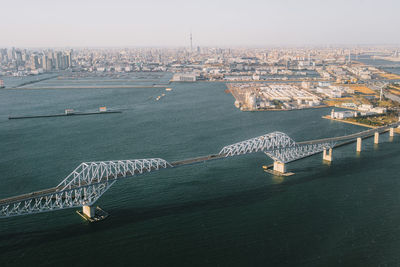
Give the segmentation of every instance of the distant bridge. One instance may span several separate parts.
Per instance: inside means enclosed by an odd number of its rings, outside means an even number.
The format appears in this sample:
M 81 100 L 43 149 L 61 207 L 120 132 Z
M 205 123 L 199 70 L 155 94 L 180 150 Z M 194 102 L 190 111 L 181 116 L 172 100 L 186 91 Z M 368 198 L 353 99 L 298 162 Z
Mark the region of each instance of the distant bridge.
M 374 142 L 378 143 L 380 133 L 390 131 L 390 136 L 394 135 L 394 128 L 399 126 L 400 122 L 386 126 L 368 130 L 344 136 L 299 142 L 296 142 L 283 132 L 274 132 L 223 147 L 219 153 L 202 157 L 187 159 L 170 163 L 163 159 L 159 158 L 125 160 L 90 162 L 83 162 L 55 187 L 0 200 L 0 218 L 39 213 L 53 211 L 70 208 L 83 207 L 83 213 L 90 218 L 95 216 L 94 203 L 116 182 L 121 179 L 130 178 L 150 172 L 191 164 L 257 152 L 262 152 L 274 160 L 273 173 L 278 174 L 283 174 L 287 171 L 285 164 L 322 152 L 324 160 L 332 161 L 332 149 L 336 146 L 346 144 L 357 140 L 357 150 L 361 152 L 361 139 L 375 136 Z

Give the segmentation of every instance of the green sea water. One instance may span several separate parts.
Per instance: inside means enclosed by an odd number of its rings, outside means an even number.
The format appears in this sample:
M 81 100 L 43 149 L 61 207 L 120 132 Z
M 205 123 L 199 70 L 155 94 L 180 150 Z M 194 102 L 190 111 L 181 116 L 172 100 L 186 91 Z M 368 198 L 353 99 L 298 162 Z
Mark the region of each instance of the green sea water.
M 71 209 L 34 215 L 0 219 L 0 266 L 294 266 L 400 266 L 400 168 L 400 137 L 389 138 L 387 134 L 381 136 L 379 145 L 374 145 L 371 140 L 364 140 L 362 154 L 355 153 L 355 144 L 333 149 L 334 162 L 325 165 L 320 154 L 287 165 L 288 169 L 296 174 L 289 177 L 276 177 L 264 172 L 261 166 L 273 162 L 262 153 L 258 153 L 164 170 L 116 182 L 96 203 L 111 215 L 105 221 L 95 224 L 86 223 Z M 321 116 L 328 114 L 330 109 L 314 109 L 285 112 L 241 112 L 233 106 L 233 96 L 224 92 L 226 88 L 223 83 L 171 83 L 172 91 L 167 93 L 163 88 L 123 88 L 93 89 L 0 90 L 0 198 L 16 195 L 55 186 L 83 161 L 92 161 L 159 157 L 171 161 L 219 152 L 223 146 L 274 131 L 282 131 L 298 141 L 343 135 L 363 130 L 362 127 L 324 120 Z M 121 114 L 17 120 L 8 120 L 9 115 L 61 113 L 66 107 L 81 111 L 95 110 L 100 106 L 123 110 Z M 47 80 L 43 84 L 66 85 L 68 81 Z M 163 93 L 167 94 L 158 101 L 154 99 Z

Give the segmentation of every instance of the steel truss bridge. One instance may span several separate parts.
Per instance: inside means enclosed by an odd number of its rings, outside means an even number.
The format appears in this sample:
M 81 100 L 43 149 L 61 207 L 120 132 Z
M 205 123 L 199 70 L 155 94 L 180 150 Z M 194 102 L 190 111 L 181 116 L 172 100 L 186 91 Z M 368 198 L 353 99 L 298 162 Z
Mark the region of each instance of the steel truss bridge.
M 281 132 L 274 132 L 265 135 L 250 139 L 224 147 L 220 152 L 219 155 L 227 157 L 257 152 L 260 151 L 264 153 L 275 161 L 278 161 L 283 163 L 287 163 L 321 152 L 325 149 L 334 148 L 335 142 L 328 140 L 316 143 L 308 143 L 298 144 L 286 134 Z
M 187 159 L 170 163 L 163 159 L 159 158 L 89 162 L 83 162 L 78 166 L 63 180 L 55 187 L 0 200 L 0 218 L 32 214 L 93 205 L 114 183 L 121 179 L 130 178 L 163 169 L 170 168 L 217 159 L 258 152 L 262 152 L 274 160 L 283 163 L 287 163 L 319 153 L 326 149 L 330 149 L 340 144 L 354 142 L 356 138 L 365 138 L 373 136 L 376 132 L 380 133 L 385 132 L 392 128 L 399 126 L 400 122 L 387 126 L 368 130 L 345 136 L 300 142 L 296 142 L 283 132 L 274 132 L 223 147 L 219 153 L 197 158 Z

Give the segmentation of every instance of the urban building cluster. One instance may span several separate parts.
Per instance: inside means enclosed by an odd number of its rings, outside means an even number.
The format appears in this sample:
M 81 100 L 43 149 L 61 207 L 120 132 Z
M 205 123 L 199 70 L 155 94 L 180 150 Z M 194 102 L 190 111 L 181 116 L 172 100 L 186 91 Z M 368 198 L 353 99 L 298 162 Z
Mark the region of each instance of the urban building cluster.
M 349 109 L 357 110 L 359 116 L 366 116 L 386 113 L 387 109 L 384 107 L 376 106 L 378 100 L 383 98 L 382 90 L 374 90 L 370 89 L 364 85 L 355 85 L 351 86 L 323 81 L 316 82 L 304 81 L 300 83 L 243 82 L 239 83 L 227 83 L 228 90 L 235 98 L 235 106 L 244 111 L 269 110 L 287 110 L 317 107 L 336 106 Z M 354 116 L 354 112 L 345 113 L 339 112 L 333 117 Z
M 316 93 L 320 95 L 324 98 L 341 98 L 349 94 L 353 94 L 354 90 L 348 87 L 341 86 L 337 84 L 334 84 L 334 85 L 329 82 L 318 82 L 317 84 L 302 82 L 302 87 Z
M 232 83 L 227 85 L 235 100 L 235 106 L 243 110 L 253 111 L 258 110 L 284 110 L 299 109 L 320 106 L 321 104 L 321 98 L 318 96 L 295 85 L 287 84 L 276 84 L 254 83 Z
M 374 79 L 379 77 L 379 70 L 372 67 L 359 64 L 351 59 L 363 54 L 370 52 L 372 48 L 265 48 L 227 48 L 197 47 L 196 49 L 180 48 L 134 48 L 72 49 L 30 49 L 8 48 L 0 49 L 0 75 L 11 76 L 35 75 L 47 72 L 63 71 L 67 69 L 80 73 L 92 73 L 97 74 L 139 72 L 169 72 L 177 74 L 172 80 L 176 81 L 191 82 L 200 80 L 217 81 L 288 81 L 293 80 L 318 81 L 323 80 L 345 83 L 352 83 Z
M 65 70 L 73 66 L 73 50 L 68 50 L 59 51 L 53 50 L 48 50 L 34 51 L 26 49 L 14 49 L 16 48 L 8 49 L 0 49 L 0 76 L 19 76 L 36 75 L 48 72 Z

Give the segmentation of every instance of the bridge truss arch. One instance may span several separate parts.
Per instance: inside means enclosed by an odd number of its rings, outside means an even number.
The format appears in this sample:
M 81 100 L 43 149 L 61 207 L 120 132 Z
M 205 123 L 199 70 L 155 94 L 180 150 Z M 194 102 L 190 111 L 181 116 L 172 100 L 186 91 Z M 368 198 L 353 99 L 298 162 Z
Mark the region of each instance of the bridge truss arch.
M 263 152 L 274 160 L 284 163 L 288 163 L 308 156 L 322 152 L 325 149 L 334 148 L 335 143 L 327 141 L 319 143 L 297 143 L 290 137 L 286 134 L 281 132 L 273 132 L 230 145 L 223 147 L 219 153 L 220 156 L 228 157 L 257 152 Z
M 53 211 L 62 209 L 80 207 L 94 204 L 117 180 L 134 176 L 145 173 L 167 168 L 172 167 L 171 163 L 159 158 L 145 159 L 125 160 L 109 161 L 87 162 L 82 163 L 73 171 L 59 184 L 53 188 L 13 198 L 5 199 L 0 202 L 0 217 L 8 217 Z
M 253 138 L 230 145 L 223 147 L 219 154 L 219 155 L 223 155 L 227 157 L 257 152 L 260 151 L 270 151 L 283 148 L 292 147 L 297 146 L 294 140 L 290 138 L 287 134 L 280 132 L 273 132 L 257 137 Z

